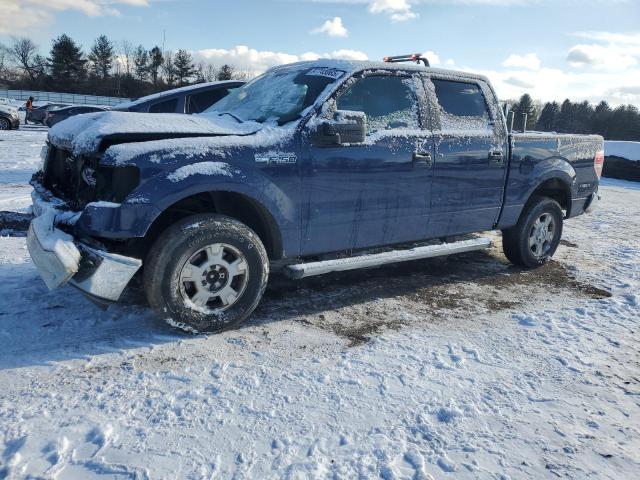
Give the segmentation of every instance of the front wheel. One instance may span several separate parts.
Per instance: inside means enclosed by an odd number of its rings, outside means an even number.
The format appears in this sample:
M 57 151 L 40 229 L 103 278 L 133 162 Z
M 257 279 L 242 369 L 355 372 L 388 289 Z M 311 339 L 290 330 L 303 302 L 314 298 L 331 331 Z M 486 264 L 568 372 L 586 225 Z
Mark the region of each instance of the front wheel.
M 503 250 L 507 258 L 513 263 L 522 267 L 531 268 L 543 265 L 553 256 L 560 242 L 563 226 L 563 213 L 559 204 L 553 199 L 546 197 L 536 197 L 527 204 L 516 226 L 503 231 Z
M 11 129 L 11 125 L 9 121 L 9 120 L 0 117 L 0 130 L 9 130 Z
M 155 311 L 173 325 L 192 332 L 211 332 L 232 328 L 246 319 L 258 305 L 267 284 L 269 269 L 269 263 L 265 248 L 256 234 L 245 225 L 231 218 L 219 215 L 203 214 L 185 218 L 167 229 L 155 242 L 146 258 L 143 276 L 144 286 L 148 301 Z

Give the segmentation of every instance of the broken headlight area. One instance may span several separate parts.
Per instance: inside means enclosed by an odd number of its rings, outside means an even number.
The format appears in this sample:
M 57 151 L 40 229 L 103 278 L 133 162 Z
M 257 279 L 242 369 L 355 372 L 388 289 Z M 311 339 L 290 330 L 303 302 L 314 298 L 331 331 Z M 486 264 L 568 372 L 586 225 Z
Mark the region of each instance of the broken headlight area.
M 100 165 L 98 156 L 75 156 L 70 151 L 49 145 L 46 155 L 42 177 L 42 184 L 58 198 L 67 203 L 73 209 L 80 210 L 90 202 L 99 201 L 105 201 L 120 203 L 138 186 L 140 179 L 138 167 L 128 165 L 122 166 Z
M 87 172 L 88 178 L 95 180 L 95 200 L 119 203 L 123 202 L 126 198 L 140 183 L 140 173 L 138 168 L 134 166 L 105 166 L 99 165 L 93 172 Z

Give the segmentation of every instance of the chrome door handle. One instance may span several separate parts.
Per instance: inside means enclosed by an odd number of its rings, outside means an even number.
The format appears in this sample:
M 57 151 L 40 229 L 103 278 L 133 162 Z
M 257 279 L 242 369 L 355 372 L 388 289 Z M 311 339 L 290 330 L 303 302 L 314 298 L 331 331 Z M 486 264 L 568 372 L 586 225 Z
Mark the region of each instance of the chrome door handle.
M 433 159 L 431 153 L 427 152 L 418 152 L 414 153 L 413 158 L 414 163 L 423 163 L 430 168 L 433 164 Z
M 499 151 L 492 151 L 494 152 L 489 152 L 488 157 L 490 163 L 501 166 L 504 164 L 504 160 L 503 153 Z

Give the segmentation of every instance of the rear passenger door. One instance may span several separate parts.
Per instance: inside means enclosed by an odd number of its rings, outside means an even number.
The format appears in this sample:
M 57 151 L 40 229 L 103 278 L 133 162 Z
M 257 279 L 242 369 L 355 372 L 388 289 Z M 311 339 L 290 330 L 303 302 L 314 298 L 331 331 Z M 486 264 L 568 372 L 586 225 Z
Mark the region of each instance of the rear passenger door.
M 426 80 L 426 88 L 431 99 L 434 124 L 435 151 L 429 229 L 429 236 L 448 236 L 492 229 L 498 218 L 502 203 L 508 159 L 508 145 L 505 125 L 500 114 L 490 105 L 497 105 L 497 100 L 486 82 L 440 78 L 434 75 Z

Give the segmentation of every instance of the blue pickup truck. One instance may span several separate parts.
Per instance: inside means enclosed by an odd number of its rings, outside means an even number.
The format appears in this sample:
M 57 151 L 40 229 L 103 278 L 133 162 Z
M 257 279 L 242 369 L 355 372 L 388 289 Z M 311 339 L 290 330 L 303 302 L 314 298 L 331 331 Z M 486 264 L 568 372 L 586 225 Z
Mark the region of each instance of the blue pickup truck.
M 48 287 L 57 288 L 69 282 L 97 302 L 115 302 L 135 274 L 142 280 L 149 303 L 162 317 L 188 330 L 215 331 L 232 327 L 246 319 L 259 303 L 271 272 L 277 267 L 293 278 L 488 248 L 490 240 L 474 233 L 501 229 L 505 256 L 525 269 L 542 265 L 554 254 L 561 238 L 563 221 L 595 207 L 603 161 L 602 137 L 510 132 L 494 91 L 485 77 L 410 64 L 319 60 L 276 67 L 234 91 L 198 116 L 109 112 L 74 117 L 53 127 L 43 150 L 43 168 L 32 179 L 34 216 L 26 239 L 30 253 Z

